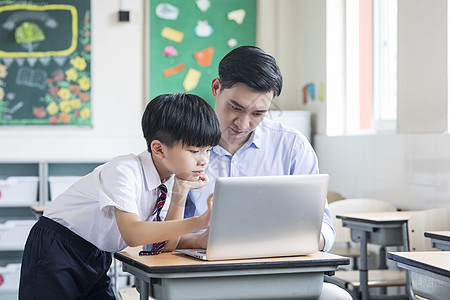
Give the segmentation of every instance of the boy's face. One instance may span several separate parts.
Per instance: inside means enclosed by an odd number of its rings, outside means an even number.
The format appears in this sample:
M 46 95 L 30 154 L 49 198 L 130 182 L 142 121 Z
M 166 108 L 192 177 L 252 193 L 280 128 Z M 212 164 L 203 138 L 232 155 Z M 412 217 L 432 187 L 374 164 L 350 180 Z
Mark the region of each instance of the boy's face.
M 217 78 L 212 81 L 212 91 L 213 95 L 216 99 L 215 107 L 215 111 L 219 121 L 222 133 L 221 139 L 219 144 L 232 154 L 242 146 L 248 139 L 253 130 L 262 122 L 269 108 L 274 95 L 273 91 L 269 92 L 259 92 L 255 91 L 246 85 L 241 83 L 237 83 L 231 88 L 221 90 L 221 81 Z
M 199 179 L 199 176 L 204 176 L 204 171 L 209 161 L 211 147 L 206 147 L 184 146 L 180 142 L 169 148 L 165 146 L 164 153 L 166 161 L 165 165 L 172 175 L 173 174 L 181 179 L 195 181 Z

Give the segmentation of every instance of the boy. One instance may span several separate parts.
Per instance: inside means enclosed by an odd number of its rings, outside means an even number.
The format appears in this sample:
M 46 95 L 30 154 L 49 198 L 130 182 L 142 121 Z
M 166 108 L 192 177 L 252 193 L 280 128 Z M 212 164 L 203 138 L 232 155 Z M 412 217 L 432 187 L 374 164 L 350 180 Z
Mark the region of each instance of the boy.
M 186 196 L 190 190 L 200 188 L 208 183 L 208 177 L 203 173 L 209 160 L 210 149 L 220 140 L 220 127 L 213 109 L 200 97 L 187 94 L 169 94 L 156 97 L 147 106 L 142 119 L 142 128 L 148 149 L 139 155 L 126 155 L 117 157 L 85 176 L 56 198 L 30 232 L 23 255 L 19 294 L 19 299 L 115 299 L 106 274 L 111 264 L 112 253 L 126 247 L 154 243 L 156 247 L 147 254 L 157 254 L 163 251 L 170 251 L 175 248 L 181 235 L 209 226 L 210 208 L 199 217 L 183 219 Z M 169 209 L 164 222 L 158 222 L 162 217 L 160 212 L 167 194 L 167 186 L 173 183 Z M 208 201 L 211 208 L 211 196 Z

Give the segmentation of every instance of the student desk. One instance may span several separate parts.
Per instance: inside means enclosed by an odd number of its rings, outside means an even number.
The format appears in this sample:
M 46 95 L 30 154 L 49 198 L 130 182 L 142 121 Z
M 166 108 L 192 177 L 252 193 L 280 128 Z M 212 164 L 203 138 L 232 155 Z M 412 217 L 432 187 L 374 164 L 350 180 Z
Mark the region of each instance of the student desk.
M 417 212 L 415 211 L 397 211 L 393 212 L 359 213 L 354 213 L 335 216 L 342 220 L 343 226 L 351 228 L 351 237 L 354 242 L 360 242 L 361 263 L 360 264 L 360 290 L 363 300 L 369 299 L 368 280 L 367 253 L 367 244 L 370 243 L 385 246 L 404 246 L 406 250 L 408 247 L 406 222 L 409 218 Z
M 153 256 L 139 256 L 137 252 L 129 251 L 115 252 L 114 257 L 122 262 L 123 270 L 134 275 L 140 287 L 140 299 L 147 300 L 149 295 L 157 299 L 272 299 L 280 298 L 317 299 L 321 294 L 324 274 L 333 274 L 339 265 L 349 264 L 349 259 L 341 256 L 320 252 L 311 255 L 290 257 L 215 261 L 204 261 L 176 252 L 168 252 Z
M 450 252 L 444 251 L 428 251 L 426 252 L 389 252 L 387 255 L 388 258 L 397 262 L 398 266 L 410 271 L 411 283 L 413 292 L 418 295 L 433 300 L 449 299 L 450 291 Z
M 45 205 L 40 205 L 42 206 L 31 206 L 32 211 L 34 216 L 35 216 L 36 219 L 38 219 L 42 216 L 44 211 L 46 207 Z
M 437 248 L 446 251 L 450 251 L 450 231 L 430 231 L 424 233 L 425 237 L 427 237 L 431 239 L 431 243 L 433 248 Z

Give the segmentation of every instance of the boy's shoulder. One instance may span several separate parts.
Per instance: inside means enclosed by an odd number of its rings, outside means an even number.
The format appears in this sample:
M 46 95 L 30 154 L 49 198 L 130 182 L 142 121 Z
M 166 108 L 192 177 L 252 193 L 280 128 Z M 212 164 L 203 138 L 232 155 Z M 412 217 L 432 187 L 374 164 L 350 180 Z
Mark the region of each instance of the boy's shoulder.
M 126 165 L 128 164 L 132 165 L 139 164 L 140 162 L 139 156 L 134 154 L 125 154 L 127 155 L 123 155 L 117 156 L 112 159 L 107 163 L 110 165 Z
M 144 153 L 138 155 L 134 154 L 129 154 L 117 156 L 112 159 L 104 165 L 103 169 L 104 171 L 111 170 L 109 171 L 115 170 L 121 172 L 125 172 L 127 173 L 131 171 L 134 172 L 140 172 L 145 164 L 148 163 L 148 159 L 142 159 L 141 157 Z M 151 158 L 150 161 L 151 163 Z

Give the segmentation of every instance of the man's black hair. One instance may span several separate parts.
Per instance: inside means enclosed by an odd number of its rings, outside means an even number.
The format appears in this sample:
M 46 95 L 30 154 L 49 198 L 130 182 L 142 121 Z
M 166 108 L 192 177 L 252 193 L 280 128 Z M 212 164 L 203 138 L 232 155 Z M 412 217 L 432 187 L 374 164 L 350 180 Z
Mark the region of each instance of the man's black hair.
M 222 88 L 230 88 L 237 83 L 242 83 L 259 92 L 274 92 L 274 97 L 280 95 L 282 87 L 282 75 L 274 57 L 268 54 L 258 47 L 250 46 L 241 46 L 230 51 L 219 63 L 219 78 L 221 82 Z
M 164 94 L 156 97 L 148 103 L 142 118 L 142 128 L 149 152 L 152 140 L 158 140 L 170 148 L 177 143 L 181 142 L 183 146 L 188 146 L 203 147 L 214 146 L 218 144 L 221 136 L 220 126 L 216 115 L 211 106 L 204 100 L 198 96 L 190 94 L 180 93 L 173 94 Z

